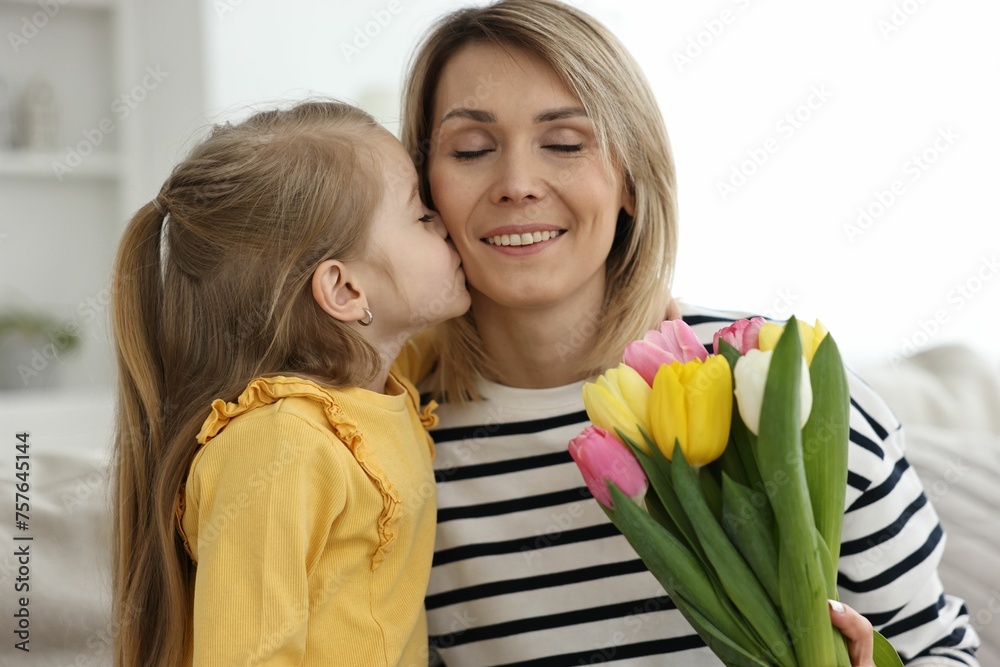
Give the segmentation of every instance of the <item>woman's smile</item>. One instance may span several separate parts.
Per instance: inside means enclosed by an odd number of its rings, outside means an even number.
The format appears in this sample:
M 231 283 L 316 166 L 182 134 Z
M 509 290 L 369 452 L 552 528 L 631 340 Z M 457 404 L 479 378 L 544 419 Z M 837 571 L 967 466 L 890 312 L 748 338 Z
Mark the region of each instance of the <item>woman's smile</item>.
M 555 240 L 564 234 L 565 230 L 549 226 L 527 225 L 525 226 L 511 226 L 499 227 L 490 231 L 480 240 L 503 254 L 517 256 L 537 253 L 554 244 Z

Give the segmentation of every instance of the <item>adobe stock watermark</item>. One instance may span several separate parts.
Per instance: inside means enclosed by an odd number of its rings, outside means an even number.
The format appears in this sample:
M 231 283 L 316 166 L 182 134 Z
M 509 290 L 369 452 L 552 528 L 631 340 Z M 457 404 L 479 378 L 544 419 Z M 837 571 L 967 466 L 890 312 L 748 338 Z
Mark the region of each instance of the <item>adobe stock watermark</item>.
M 672 55 L 679 72 L 683 73 L 685 68 L 692 64 L 709 50 L 725 32 L 751 4 L 751 0 L 731 0 L 737 8 L 736 12 L 729 8 L 722 9 L 717 16 L 702 21 L 702 28 L 688 38 L 683 49 L 674 51 Z
M 668 595 L 647 598 L 640 604 L 635 604 L 627 615 L 623 617 L 623 625 L 629 631 L 617 630 L 605 642 L 599 643 L 590 656 L 578 658 L 576 665 L 583 665 L 604 664 L 614 660 L 622 647 L 635 642 L 643 629 L 651 619 L 662 620 L 656 613 L 675 609 L 676 606 Z M 676 588 L 680 586 L 672 580 L 671 584 Z
M 960 136 L 951 126 L 937 128 L 935 137 L 928 146 L 908 157 L 901 166 L 901 175 L 890 182 L 884 189 L 876 188 L 868 202 L 857 207 L 855 221 L 844 224 L 843 228 L 849 242 L 853 244 L 857 238 L 863 235 L 894 206 L 907 191 L 907 182 L 915 183 L 947 152 L 952 148 Z
M 437 460 L 440 467 L 435 468 L 435 476 L 439 483 L 448 481 L 454 477 L 461 467 L 468 465 L 474 465 L 477 461 L 476 457 L 489 443 L 489 439 L 499 431 L 501 426 L 509 422 L 501 403 L 490 407 L 487 416 L 482 425 L 477 427 L 470 437 L 464 440 L 456 441 L 453 446 L 449 446 L 447 463 L 441 465 L 442 457 Z
M 72 0 L 38 0 L 36 4 L 40 7 L 41 11 L 34 12 L 31 16 L 22 16 L 19 32 L 9 31 L 7 35 L 10 44 L 15 55 L 19 53 L 21 48 L 26 45 L 43 29 L 58 15 L 62 7 L 68 4 Z
M 476 86 L 471 94 L 456 102 L 452 108 L 475 108 L 493 96 L 497 88 L 501 85 L 501 81 L 497 78 L 496 72 L 492 68 L 487 76 L 480 75 L 476 81 Z M 429 136 L 421 140 L 411 156 L 415 166 L 419 170 L 429 159 L 430 154 L 435 150 L 440 142 L 440 127 L 433 130 Z
M 728 508 L 724 511 L 722 523 L 727 532 L 738 529 L 755 519 L 760 511 L 771 512 L 771 502 L 782 488 L 792 481 L 786 470 L 778 468 L 768 479 L 763 479 L 752 488 L 750 496 L 740 499 L 737 506 Z M 832 422 L 825 418 L 818 422 L 813 438 L 803 441 L 801 452 L 803 461 L 808 462 L 823 451 L 832 443 L 838 442 L 835 439 L 839 431 Z M 785 462 L 790 465 L 794 463 L 797 453 L 791 452 L 786 455 Z
M 778 136 L 769 136 L 759 145 L 745 150 L 746 157 L 732 167 L 728 179 L 716 181 L 716 187 L 724 203 L 741 188 L 745 186 L 754 175 L 769 162 L 782 146 L 793 138 L 834 95 L 824 84 L 810 86 L 808 95 L 803 102 L 784 114 L 776 121 L 774 128 Z
M 606 312 L 603 305 L 599 310 L 587 313 L 572 325 L 569 336 L 560 340 L 555 347 L 555 351 L 560 361 L 564 361 L 586 347 L 593 345 L 593 341 L 599 335 Z
M 899 555 L 892 550 L 898 545 L 905 545 L 901 540 L 906 523 L 910 518 L 910 514 L 905 514 L 885 530 L 867 541 L 867 549 L 856 556 L 853 561 L 859 575 L 865 574 L 887 555 Z M 961 482 L 969 472 L 969 466 L 962 459 L 953 459 L 946 470 L 941 474 L 941 478 L 934 481 L 926 488 L 925 493 L 931 504 L 935 503 L 947 495 L 953 487 Z
M 432 649 L 443 648 L 449 648 L 455 645 L 458 639 L 470 629 L 479 623 L 480 619 L 472 614 L 468 609 L 463 608 L 459 610 L 452 610 L 448 612 L 448 618 L 442 620 L 440 612 L 433 612 L 434 626 L 439 627 L 444 625 L 447 629 L 440 634 L 431 637 Z
M 520 550 L 524 559 L 525 566 L 531 566 L 533 561 L 542 555 L 541 550 L 557 545 L 563 537 L 566 532 L 573 530 L 580 520 L 588 521 L 593 519 L 592 496 L 587 488 L 582 488 L 580 492 L 581 500 L 568 503 L 566 508 L 553 511 L 549 515 L 549 523 L 543 527 L 534 529 L 534 538 L 530 545 L 521 545 Z
M 62 362 L 72 356 L 73 340 L 79 337 L 83 329 L 81 323 L 90 323 L 97 319 L 107 308 L 110 303 L 110 289 L 104 288 L 94 296 L 89 297 L 78 304 L 74 316 L 62 322 L 58 328 L 51 335 L 49 341 L 39 349 L 32 349 L 30 360 L 17 366 L 17 371 L 25 387 L 48 368 L 49 364 L 54 361 Z
M 1000 612 L 1000 592 L 995 587 L 989 591 L 991 596 L 987 602 L 985 607 L 979 610 L 974 614 L 970 614 L 970 623 L 980 634 L 984 634 L 986 627 L 992 623 Z
M 360 55 L 371 43 L 372 39 L 376 38 L 391 23 L 393 19 L 402 9 L 402 3 L 398 0 L 389 0 L 384 9 L 374 10 L 370 12 L 372 19 L 368 21 L 362 26 L 355 26 L 353 39 L 350 43 L 342 41 L 339 46 L 342 53 L 347 63 L 350 64 L 355 56 Z
M 112 618 L 102 628 L 92 631 L 86 641 L 87 648 L 91 650 L 91 653 L 82 652 L 78 653 L 73 662 L 68 665 L 77 666 L 91 664 L 98 664 L 98 656 L 105 657 L 112 651 L 116 640 L 124 629 L 133 623 L 140 616 L 143 609 L 129 602 L 124 610 L 125 614 L 123 618 Z
M 794 314 L 795 305 L 798 299 L 797 295 L 793 293 L 791 288 L 787 287 L 783 287 L 776 290 L 774 297 L 766 307 L 755 311 L 766 320 L 771 321 L 785 321 Z
M 900 3 L 894 3 L 888 17 L 880 19 L 876 24 L 879 31 L 885 41 L 907 24 L 910 20 L 927 2 L 927 0 L 905 0 Z
M 92 470 L 85 476 L 77 477 L 74 481 L 72 492 L 64 490 L 60 497 L 63 507 L 67 514 L 71 514 L 79 507 L 84 504 L 95 494 L 103 495 L 108 486 L 108 469 L 106 465 Z
M 81 165 L 86 157 L 90 155 L 105 139 L 117 129 L 119 123 L 125 120 L 169 74 L 157 66 L 146 66 L 144 77 L 132 89 L 122 94 L 111 103 L 110 110 L 114 117 L 103 117 L 95 128 L 83 130 L 83 138 L 73 146 L 66 146 L 63 160 L 53 160 L 51 167 L 59 182 L 68 174 Z
M 244 0 L 213 0 L 213 8 L 219 18 L 224 20 L 227 15 L 235 11 L 235 9 L 243 4 Z
M 938 308 L 929 316 L 920 320 L 917 324 L 917 329 L 909 335 L 903 337 L 898 348 L 888 355 L 888 360 L 895 369 L 905 359 L 916 354 L 927 346 L 950 322 L 955 313 L 966 307 L 986 287 L 1000 271 L 1000 263 L 997 259 L 997 254 L 983 256 L 977 268 L 966 278 L 955 283 L 946 296 L 947 307 Z

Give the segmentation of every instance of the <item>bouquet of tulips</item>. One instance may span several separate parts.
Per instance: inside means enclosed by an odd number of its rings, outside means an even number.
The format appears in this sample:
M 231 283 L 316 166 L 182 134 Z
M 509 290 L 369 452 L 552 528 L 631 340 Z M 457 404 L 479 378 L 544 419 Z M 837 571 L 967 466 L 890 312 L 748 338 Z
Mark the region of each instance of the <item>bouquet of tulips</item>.
M 623 363 L 582 388 L 591 425 L 568 445 L 591 492 L 704 641 L 727 666 L 851 666 L 844 640 L 831 623 L 827 601 L 838 597 L 836 583 L 846 487 L 850 400 L 845 369 L 835 342 L 821 325 L 810 326 L 793 318 L 784 326 L 757 318 L 739 321 L 715 333 L 712 355 L 682 320 L 667 321 L 626 347 Z M 902 664 L 892 647 L 876 632 L 875 655 L 878 666 Z

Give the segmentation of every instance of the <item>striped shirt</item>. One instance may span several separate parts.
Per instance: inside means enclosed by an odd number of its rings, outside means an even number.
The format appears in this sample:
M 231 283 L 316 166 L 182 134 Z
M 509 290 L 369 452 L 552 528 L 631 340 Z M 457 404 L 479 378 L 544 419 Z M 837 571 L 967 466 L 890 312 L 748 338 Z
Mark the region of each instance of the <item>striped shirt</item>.
M 433 659 L 450 667 L 494 665 L 586 665 L 607 662 L 638 667 L 668 664 L 695 666 L 722 664 L 704 644 L 592 498 L 566 447 L 588 422 L 581 396 L 582 382 L 546 389 L 519 389 L 481 381 L 481 402 L 439 406 L 440 426 L 433 433 L 437 451 L 438 524 L 434 560 L 426 603 Z M 860 379 L 850 374 L 851 397 L 849 468 L 839 579 L 840 599 L 864 614 L 890 640 L 908 665 L 979 665 L 973 655 L 979 641 L 962 601 L 944 594 L 936 570 L 946 542 L 938 518 L 903 450 L 903 430 L 886 405 Z M 709 348 L 713 332 L 744 315 L 686 308 L 683 316 Z

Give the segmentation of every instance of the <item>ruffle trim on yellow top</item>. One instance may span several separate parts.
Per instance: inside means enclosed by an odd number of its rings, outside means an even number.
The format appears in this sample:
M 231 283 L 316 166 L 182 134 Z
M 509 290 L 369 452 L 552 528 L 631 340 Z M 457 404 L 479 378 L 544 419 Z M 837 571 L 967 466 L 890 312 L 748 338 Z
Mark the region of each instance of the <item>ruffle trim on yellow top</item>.
M 360 434 L 354 421 L 344 413 L 341 407 L 329 393 L 313 382 L 302 378 L 277 376 L 256 379 L 249 384 L 234 403 L 217 399 L 211 404 L 212 411 L 196 438 L 198 443 L 204 446 L 220 433 L 232 419 L 255 408 L 272 404 L 283 398 L 298 397 L 314 400 L 322 405 L 326 416 L 338 439 L 342 441 L 369 478 L 374 482 L 383 498 L 384 504 L 378 523 L 379 544 L 372 556 L 372 570 L 383 562 L 386 545 L 395 537 L 395 529 L 399 519 L 400 498 L 397 491 L 386 475 L 375 450 Z M 177 528 L 184 542 L 185 550 L 191 555 L 187 537 L 181 527 L 185 504 L 185 489 L 182 485 L 176 510 Z M 439 419 L 433 412 L 438 403 L 431 401 L 419 414 L 421 423 L 427 428 L 435 427 Z M 415 406 L 419 406 L 419 395 L 410 383 L 403 381 L 402 385 L 407 391 Z
M 439 417 L 434 412 L 438 406 L 437 402 L 431 399 L 429 402 L 420 413 L 420 419 L 423 426 L 428 429 L 432 429 L 438 425 Z

